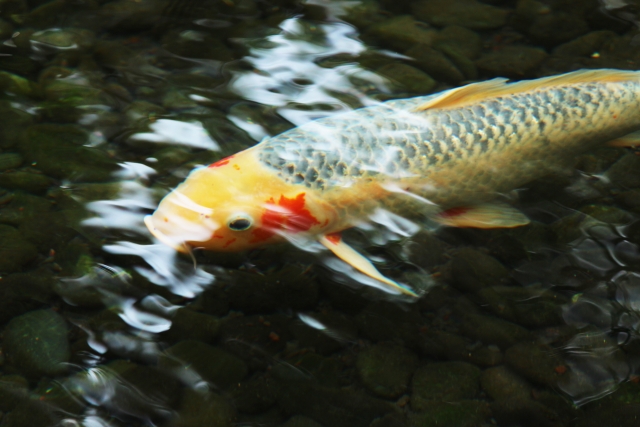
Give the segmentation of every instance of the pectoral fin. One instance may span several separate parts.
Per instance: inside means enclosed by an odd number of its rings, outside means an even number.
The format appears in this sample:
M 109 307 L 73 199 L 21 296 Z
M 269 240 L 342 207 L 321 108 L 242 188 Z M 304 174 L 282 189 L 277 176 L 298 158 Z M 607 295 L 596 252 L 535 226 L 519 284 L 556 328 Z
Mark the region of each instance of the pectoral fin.
M 384 276 L 375 268 L 371 262 L 344 242 L 339 234 L 335 234 L 323 235 L 318 241 L 332 252 L 339 258 L 347 263 L 357 270 L 372 278 L 388 285 L 400 291 L 401 293 L 417 297 L 418 295 L 410 289 Z
M 530 221 L 525 215 L 516 209 L 506 204 L 500 203 L 487 203 L 465 207 L 460 207 L 449 209 L 438 214 L 436 221 L 443 225 L 457 227 L 483 228 L 487 229 L 494 228 L 512 228 L 528 224 Z
M 640 131 L 632 133 L 616 139 L 608 142 L 607 145 L 614 147 L 635 147 L 640 146 Z

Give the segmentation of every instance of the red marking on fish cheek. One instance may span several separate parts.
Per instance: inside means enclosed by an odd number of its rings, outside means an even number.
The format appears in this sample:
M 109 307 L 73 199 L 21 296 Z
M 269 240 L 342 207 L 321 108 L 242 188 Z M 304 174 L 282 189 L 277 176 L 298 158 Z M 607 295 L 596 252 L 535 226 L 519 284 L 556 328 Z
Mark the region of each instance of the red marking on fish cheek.
M 235 238 L 233 238 L 228 241 L 227 241 L 223 247 L 224 248 L 226 248 L 232 244 L 238 239 Z
M 458 208 L 453 208 L 443 211 L 438 215 L 444 218 L 449 218 L 458 216 L 464 214 L 469 211 L 469 209 L 465 207 L 456 207 Z
M 312 215 L 310 211 L 306 208 L 305 193 L 300 193 L 294 198 L 288 198 L 282 195 L 276 204 L 272 197 L 267 202 L 267 207 L 261 218 L 263 227 L 255 229 L 252 233 L 254 236 L 252 243 L 262 242 L 275 235 L 278 230 L 283 230 L 289 232 L 296 233 L 309 230 L 314 225 L 319 225 L 320 223 L 317 218 Z
M 228 164 L 230 161 L 234 156 L 233 155 L 222 159 L 208 166 L 210 168 L 214 168 L 223 166 Z
M 249 242 L 252 243 L 258 243 L 263 242 L 274 236 L 273 232 L 267 229 L 260 227 L 253 230 L 251 234 L 255 237 Z
M 326 239 L 330 242 L 336 245 L 340 243 L 341 239 L 341 237 L 340 233 L 332 233 L 326 235 Z

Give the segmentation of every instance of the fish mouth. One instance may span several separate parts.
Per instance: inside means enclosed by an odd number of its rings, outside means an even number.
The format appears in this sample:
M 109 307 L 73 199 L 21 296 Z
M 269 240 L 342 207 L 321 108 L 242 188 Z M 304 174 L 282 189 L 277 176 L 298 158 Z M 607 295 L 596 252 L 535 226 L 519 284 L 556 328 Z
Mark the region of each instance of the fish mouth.
M 152 215 L 148 215 L 144 217 L 144 222 L 148 229 L 151 234 L 161 242 L 179 252 L 184 253 L 188 253 L 190 249 L 186 242 L 183 241 L 177 242 L 168 236 L 163 233 L 153 224 L 153 220 Z

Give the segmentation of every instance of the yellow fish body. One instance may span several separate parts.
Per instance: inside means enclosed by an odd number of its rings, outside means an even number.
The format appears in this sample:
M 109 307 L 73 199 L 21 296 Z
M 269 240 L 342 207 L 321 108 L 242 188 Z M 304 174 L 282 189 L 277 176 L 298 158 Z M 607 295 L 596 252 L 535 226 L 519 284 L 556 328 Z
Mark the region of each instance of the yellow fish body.
M 445 225 L 483 228 L 520 226 L 529 222 L 525 216 L 508 205 L 493 202 L 496 196 L 544 175 L 581 153 L 600 144 L 616 140 L 622 145 L 634 143 L 635 138 L 625 136 L 640 130 L 640 72 L 613 70 L 583 70 L 558 76 L 514 83 L 499 79 L 469 85 L 430 96 L 395 100 L 314 121 L 265 140 L 249 149 L 192 172 L 187 179 L 163 199 L 155 213 L 145 218 L 148 229 L 160 240 L 182 251 L 192 247 L 224 251 L 238 251 L 280 241 L 302 238 L 316 239 L 338 256 L 360 271 L 405 293 L 414 292 L 381 275 L 369 261 L 342 241 L 339 232 L 360 222 L 380 208 L 402 215 L 412 214 L 426 215 Z

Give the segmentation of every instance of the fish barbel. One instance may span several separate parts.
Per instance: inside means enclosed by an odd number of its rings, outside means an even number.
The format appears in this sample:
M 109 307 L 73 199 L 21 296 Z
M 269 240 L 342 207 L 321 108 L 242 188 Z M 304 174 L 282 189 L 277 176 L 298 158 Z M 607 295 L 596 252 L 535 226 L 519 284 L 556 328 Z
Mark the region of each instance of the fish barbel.
M 414 295 L 413 291 L 382 275 L 370 262 L 341 239 L 340 232 L 361 222 L 381 208 L 400 215 L 420 215 L 450 226 L 487 228 L 520 226 L 529 222 L 526 216 L 512 207 L 496 200 L 500 194 L 521 186 L 571 161 L 576 155 L 607 142 L 617 145 L 635 145 L 639 137 L 632 133 L 640 130 L 640 72 L 604 69 L 579 71 L 557 76 L 513 83 L 498 79 L 472 84 L 429 96 L 395 100 L 313 121 L 273 137 L 266 138 L 256 146 L 191 172 L 187 179 L 163 199 L 154 214 L 144 219 L 152 235 L 183 252 L 192 247 L 224 251 L 238 251 L 284 240 L 315 239 L 356 269 L 404 293 Z

